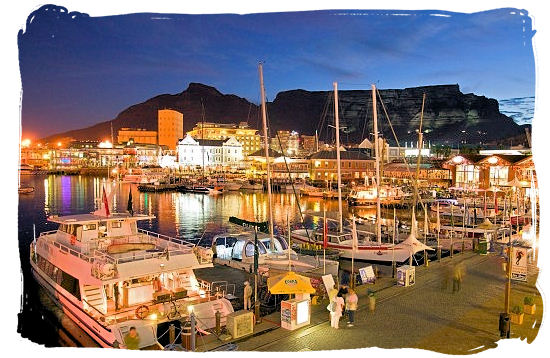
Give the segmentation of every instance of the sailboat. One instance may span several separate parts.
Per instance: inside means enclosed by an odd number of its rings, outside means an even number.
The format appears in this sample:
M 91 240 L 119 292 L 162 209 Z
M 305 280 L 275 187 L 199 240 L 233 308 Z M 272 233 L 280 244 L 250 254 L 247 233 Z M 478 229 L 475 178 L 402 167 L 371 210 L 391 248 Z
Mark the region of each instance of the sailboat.
M 418 246 L 412 239 L 402 245 L 382 242 L 381 223 L 382 223 L 381 212 L 381 200 L 378 188 L 380 181 L 380 159 L 378 146 L 375 146 L 375 163 L 376 177 L 374 180 L 376 191 L 376 199 L 375 201 L 377 210 L 376 221 L 376 241 L 369 240 L 367 235 L 360 240 L 357 235 L 357 229 L 353 227 L 352 232 L 345 231 L 343 225 L 341 201 L 342 197 L 341 192 L 341 184 L 340 179 L 338 184 L 339 198 L 339 224 L 337 232 L 327 230 L 326 234 L 321 230 L 317 230 L 313 232 L 313 238 L 309 237 L 305 229 L 297 229 L 292 232 L 292 238 L 298 242 L 321 244 L 326 236 L 326 248 L 335 249 L 341 252 L 340 257 L 346 259 L 353 259 L 357 261 L 392 262 L 402 262 L 410 258 L 411 252 L 415 253 L 419 251 L 424 250 L 424 246 Z M 338 93 L 337 84 L 335 81 L 334 87 L 336 142 L 337 140 L 337 153 L 339 148 L 339 136 Z M 378 129 L 376 105 L 376 87 L 372 84 L 373 115 L 375 143 L 378 143 Z M 337 166 L 340 173 L 340 161 L 337 154 Z
M 268 202 L 268 235 L 255 232 L 247 232 L 236 235 L 221 235 L 214 238 L 213 243 L 216 247 L 218 257 L 216 262 L 232 266 L 251 270 L 254 262 L 254 250 L 256 238 L 258 243 L 258 264 L 271 271 L 291 269 L 302 273 L 323 274 L 329 268 L 328 272 L 337 276 L 339 265 L 337 261 L 297 254 L 290 246 L 290 241 L 286 244 L 284 238 L 274 235 L 271 178 L 271 168 L 270 164 L 265 96 L 263 81 L 263 68 L 260 62 L 259 71 L 261 93 L 263 130 L 266 165 L 266 182 Z

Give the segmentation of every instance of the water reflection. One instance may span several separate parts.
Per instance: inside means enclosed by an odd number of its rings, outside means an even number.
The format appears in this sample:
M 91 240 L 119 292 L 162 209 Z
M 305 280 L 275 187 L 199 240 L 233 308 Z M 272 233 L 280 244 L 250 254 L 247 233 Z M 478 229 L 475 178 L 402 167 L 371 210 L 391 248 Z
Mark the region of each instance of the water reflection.
M 24 185 L 34 186 L 37 190 L 31 195 L 20 199 L 20 215 L 25 216 L 40 213 L 41 220 L 45 221 L 46 216 L 51 214 L 64 215 L 91 212 L 97 209 L 103 195 L 103 187 L 109 198 L 112 212 L 126 212 L 129 192 L 132 191 L 134 212 L 155 216 L 156 218 L 140 223 L 144 228 L 158 231 L 164 234 L 187 238 L 198 238 L 206 231 L 217 231 L 221 228 L 238 229 L 228 222 L 230 216 L 234 216 L 247 220 L 264 221 L 268 220 L 268 205 L 267 194 L 262 192 L 229 192 L 216 196 L 197 194 L 169 193 L 140 193 L 135 185 L 119 183 L 100 178 L 81 176 L 31 176 L 22 179 Z M 339 206 L 337 200 L 323 200 L 318 198 L 302 197 L 298 199 L 291 193 L 275 193 L 273 197 L 273 215 L 276 226 L 286 227 L 287 216 L 293 224 L 300 222 L 299 205 L 303 213 L 312 212 L 321 214 L 325 208 L 334 219 Z M 344 218 L 350 218 L 352 214 L 365 218 L 376 214 L 375 208 L 351 208 L 349 213 L 344 201 Z M 383 210 L 383 216 L 389 218 L 393 217 L 393 210 Z M 405 219 L 411 214 L 400 211 L 397 215 Z M 318 222 L 319 218 L 308 217 L 308 221 Z

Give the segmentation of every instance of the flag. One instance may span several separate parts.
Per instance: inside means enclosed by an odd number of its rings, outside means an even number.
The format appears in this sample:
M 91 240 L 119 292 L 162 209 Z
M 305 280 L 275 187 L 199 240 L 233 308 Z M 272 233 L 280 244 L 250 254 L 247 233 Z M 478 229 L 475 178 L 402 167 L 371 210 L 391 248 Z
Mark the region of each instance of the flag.
M 353 215 L 352 220 L 352 248 L 354 251 L 358 249 L 358 239 L 356 226 L 355 222 L 355 218 Z
M 328 225 L 326 218 L 324 219 L 323 230 L 323 248 L 325 248 L 326 249 L 328 245 Z
M 417 223 L 414 209 L 412 213 L 411 227 L 410 234 L 415 237 L 416 237 L 417 233 Z
M 323 220 L 323 248 L 325 248 L 326 249 L 328 245 L 328 228 L 326 216 L 325 216 Z
M 130 187 L 128 202 L 127 206 L 127 210 L 133 217 L 134 210 L 133 212 L 133 207 L 132 192 Z
M 105 189 L 105 187 L 103 187 L 103 191 L 102 200 L 104 205 L 105 211 L 105 215 L 108 216 L 110 215 L 109 207 L 108 202 L 107 195 Z

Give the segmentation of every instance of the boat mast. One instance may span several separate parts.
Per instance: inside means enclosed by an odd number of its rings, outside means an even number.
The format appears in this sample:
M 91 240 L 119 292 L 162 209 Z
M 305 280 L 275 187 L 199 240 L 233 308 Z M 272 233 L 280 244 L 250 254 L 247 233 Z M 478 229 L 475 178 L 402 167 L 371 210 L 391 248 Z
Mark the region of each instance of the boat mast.
M 342 201 L 341 184 L 341 173 L 340 150 L 339 127 L 339 119 L 338 96 L 338 87 L 337 82 L 333 82 L 334 92 L 334 108 L 336 140 L 336 148 L 337 170 L 338 188 L 338 192 L 339 226 L 339 232 L 342 233 L 343 229 Z
M 263 67 L 261 61 L 258 66 L 259 76 L 260 81 L 261 101 L 261 107 L 263 127 L 264 144 L 265 156 L 266 160 L 267 182 L 268 198 L 268 202 L 269 232 L 272 246 L 274 241 L 273 234 L 273 225 L 272 202 L 272 196 L 270 170 L 269 149 L 268 140 L 267 119 L 265 97 L 265 91 L 263 79 Z
M 376 86 L 372 83 L 372 90 L 373 112 L 374 134 L 375 160 L 376 182 L 376 230 L 377 240 L 378 244 L 381 244 L 381 207 L 379 191 L 380 181 L 379 151 L 378 138 L 377 110 L 376 97 Z

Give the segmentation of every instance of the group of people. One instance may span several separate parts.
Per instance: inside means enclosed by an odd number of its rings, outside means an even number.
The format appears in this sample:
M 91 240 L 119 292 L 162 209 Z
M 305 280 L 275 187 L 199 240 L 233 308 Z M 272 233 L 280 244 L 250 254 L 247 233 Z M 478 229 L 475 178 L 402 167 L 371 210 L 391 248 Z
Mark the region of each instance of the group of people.
M 347 320 L 348 327 L 353 327 L 355 320 L 355 312 L 357 309 L 358 301 L 358 297 L 355 291 L 349 287 L 344 286 L 337 290 L 334 287 L 329 293 L 329 304 L 327 307 L 330 313 L 331 328 L 339 329 L 339 322 L 343 314 L 346 313 L 348 317 L 348 322 Z

